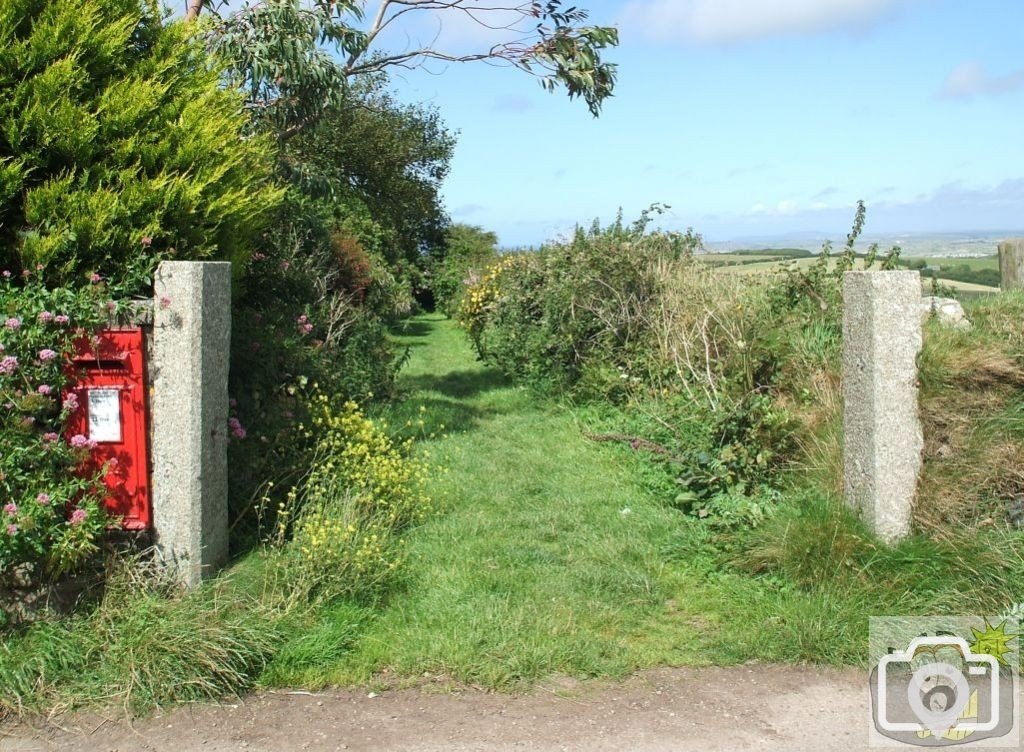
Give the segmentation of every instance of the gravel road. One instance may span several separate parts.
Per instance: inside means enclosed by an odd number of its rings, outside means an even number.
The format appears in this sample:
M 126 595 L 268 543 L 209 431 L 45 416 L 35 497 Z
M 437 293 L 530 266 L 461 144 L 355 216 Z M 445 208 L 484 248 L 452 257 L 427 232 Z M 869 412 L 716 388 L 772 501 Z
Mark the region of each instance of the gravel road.
M 31 750 L 202 752 L 293 750 L 327 751 L 398 750 L 409 752 L 492 750 L 671 752 L 733 750 L 812 750 L 816 752 L 868 749 L 867 681 L 862 671 L 749 665 L 740 667 L 661 669 L 643 672 L 621 683 L 554 681 L 525 694 L 509 695 L 469 689 L 453 692 L 426 687 L 377 693 L 366 690 L 334 690 L 318 693 L 261 692 L 230 704 L 185 706 L 164 714 L 133 721 L 97 715 L 76 715 L 5 728 L 0 743 L 2 752 L 27 752 Z

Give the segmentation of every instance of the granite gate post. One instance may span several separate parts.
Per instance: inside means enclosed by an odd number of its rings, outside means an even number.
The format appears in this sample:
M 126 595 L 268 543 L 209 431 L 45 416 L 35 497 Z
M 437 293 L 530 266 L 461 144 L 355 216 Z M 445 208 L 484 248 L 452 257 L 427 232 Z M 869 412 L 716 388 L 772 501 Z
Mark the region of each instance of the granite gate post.
M 231 317 L 231 268 L 228 262 L 194 262 L 174 261 L 161 263 L 155 276 L 152 375 L 152 498 L 155 541 L 160 558 L 186 587 L 193 587 L 225 563 L 228 555 L 227 460 L 228 381 Z
M 892 544 L 910 533 L 912 507 L 920 471 L 923 440 L 919 416 L 916 360 L 922 346 L 920 274 L 916 271 L 856 271 L 844 273 L 843 292 L 844 489 L 846 502 L 858 510 L 871 529 L 882 539 Z
M 1000 275 L 1000 288 L 1005 291 L 1024 288 L 1024 239 L 1017 239 L 1001 242 L 998 246 L 998 252 Z

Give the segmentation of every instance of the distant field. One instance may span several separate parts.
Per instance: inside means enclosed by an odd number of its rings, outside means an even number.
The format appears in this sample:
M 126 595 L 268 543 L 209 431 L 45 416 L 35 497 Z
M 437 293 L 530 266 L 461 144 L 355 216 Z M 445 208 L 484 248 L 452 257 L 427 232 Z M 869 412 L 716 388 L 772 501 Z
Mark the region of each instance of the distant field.
M 951 257 L 945 256 L 901 257 L 902 266 L 918 267 L 923 266 L 922 273 L 926 290 L 931 288 L 930 272 L 935 272 L 942 284 L 964 294 L 972 295 L 992 293 L 998 290 L 997 277 L 990 272 L 998 272 L 998 257 L 993 255 L 980 257 Z M 805 268 L 815 263 L 817 259 L 804 249 L 768 249 L 764 250 L 749 250 L 703 255 L 702 259 L 731 273 L 752 274 L 779 273 L 787 268 Z M 980 281 L 972 278 L 985 271 L 989 272 L 986 279 Z
M 732 253 L 724 253 L 722 254 L 706 254 L 699 257 L 709 263 L 721 266 L 746 266 L 762 262 L 771 263 L 780 263 L 780 257 L 766 254 L 737 255 Z
M 926 266 L 937 268 L 941 266 L 960 266 L 965 265 L 974 270 L 985 269 L 994 269 L 998 270 L 998 257 L 994 255 L 989 256 L 965 258 L 963 257 L 925 257 Z M 907 257 L 908 260 L 921 257 Z

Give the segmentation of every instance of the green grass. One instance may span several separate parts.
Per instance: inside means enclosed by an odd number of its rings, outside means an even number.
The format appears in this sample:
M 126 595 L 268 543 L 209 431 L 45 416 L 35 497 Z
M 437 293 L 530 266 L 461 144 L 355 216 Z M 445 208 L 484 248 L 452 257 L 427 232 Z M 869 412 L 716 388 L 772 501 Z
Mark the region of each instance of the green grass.
M 409 558 L 398 587 L 347 653 L 289 673 L 290 681 L 306 685 L 379 683 L 390 685 L 454 682 L 513 689 L 554 674 L 618 677 L 640 668 L 662 665 L 726 664 L 751 660 L 856 664 L 865 658 L 868 616 L 998 608 L 1023 595 L 1018 579 L 1024 568 L 1021 556 L 998 558 L 992 550 L 1020 551 L 1019 541 L 991 549 L 983 540 L 952 546 L 915 538 L 892 550 L 878 545 L 840 503 L 821 494 L 794 488 L 773 518 L 756 530 L 723 531 L 672 509 L 656 485 L 642 482 L 652 468 L 632 449 L 586 440 L 584 423 L 598 420 L 592 409 L 577 412 L 512 385 L 474 360 L 461 331 L 440 317 L 420 317 L 402 339 L 413 353 L 402 379 L 407 398 L 389 410 L 392 424 L 437 435 L 424 443 L 447 470 L 434 481 L 433 490 L 444 502 L 444 512 L 409 535 Z
M 473 359 L 463 334 L 449 321 L 421 317 L 404 340 L 413 346 L 412 357 L 402 380 L 408 399 L 390 411 L 392 425 L 424 419 L 423 432 L 448 434 L 429 443 L 434 454 L 448 469 L 433 486 L 445 507 L 443 514 L 411 535 L 409 558 L 402 585 L 356 647 L 326 678 L 336 682 L 365 682 L 385 668 L 411 680 L 427 673 L 490 686 L 501 686 L 558 672 L 587 675 L 620 675 L 637 666 L 669 661 L 701 662 L 693 644 L 694 628 L 683 620 L 666 633 L 662 622 L 667 603 L 692 582 L 686 572 L 665 566 L 664 550 L 674 543 L 679 516 L 643 491 L 634 479 L 628 461 L 585 439 L 571 412 L 511 385 Z

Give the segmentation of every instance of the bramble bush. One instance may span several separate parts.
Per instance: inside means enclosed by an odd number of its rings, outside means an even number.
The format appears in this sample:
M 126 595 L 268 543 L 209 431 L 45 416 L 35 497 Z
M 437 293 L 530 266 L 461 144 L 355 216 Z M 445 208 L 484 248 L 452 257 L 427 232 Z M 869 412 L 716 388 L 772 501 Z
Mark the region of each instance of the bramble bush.
M 96 541 L 108 521 L 99 504 L 102 496 L 99 476 L 83 474 L 78 470 L 94 445 L 85 435 L 65 436 L 68 416 L 80 408 L 75 391 L 65 391 L 71 377 L 65 367 L 75 339 L 85 336 L 99 323 L 101 308 L 108 292 L 105 283 L 98 279 L 83 288 L 46 289 L 37 270 L 16 275 L 4 270 L 0 285 L 0 399 L 4 407 L 0 421 L 0 569 L 0 583 L 50 581 L 85 564 L 98 550 Z
M 692 233 L 646 233 L 652 211 L 661 211 L 655 206 L 631 226 L 624 226 L 621 216 L 605 229 L 596 222 L 588 231 L 578 227 L 572 241 L 545 246 L 538 252 L 505 256 L 485 274 L 479 283 L 468 290 L 459 316 L 481 357 L 513 375 L 543 389 L 570 390 L 601 397 L 621 396 L 620 373 L 634 368 L 646 355 L 650 324 L 646 315 L 658 295 L 660 265 L 685 262 L 700 245 L 700 237 Z

